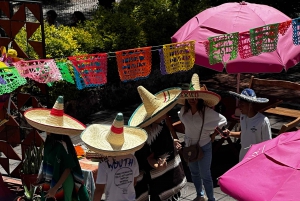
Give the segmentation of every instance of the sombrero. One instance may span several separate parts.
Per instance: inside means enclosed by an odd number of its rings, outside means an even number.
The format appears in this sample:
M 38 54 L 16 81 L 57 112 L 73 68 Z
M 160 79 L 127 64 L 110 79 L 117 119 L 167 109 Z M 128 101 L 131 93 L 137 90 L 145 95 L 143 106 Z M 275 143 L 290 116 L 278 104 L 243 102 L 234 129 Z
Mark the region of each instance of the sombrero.
M 89 126 L 84 130 L 80 136 L 82 140 L 91 151 L 98 153 L 104 156 L 112 156 L 132 154 L 133 153 L 141 148 L 147 139 L 147 135 L 146 131 L 138 127 L 124 126 L 124 121 L 122 113 L 118 113 L 112 124 L 113 125 L 97 124 L 93 124 Z
M 24 114 L 25 118 L 30 125 L 35 128 L 39 130 L 45 131 L 51 133 L 57 134 L 72 135 L 79 135 L 86 127 L 84 124 L 72 117 L 68 115 L 64 114 L 63 96 L 59 96 L 56 101 L 52 109 L 38 108 L 31 109 L 27 110 Z
M 255 103 L 266 103 L 270 100 L 266 98 L 264 98 L 256 97 L 256 95 L 253 89 L 248 88 L 244 89 L 241 93 L 242 94 L 239 94 L 235 92 L 229 91 L 229 94 L 239 99 L 246 100 L 244 101 Z
M 204 84 L 201 88 L 200 84 L 200 80 L 198 74 L 194 73 L 192 77 L 191 82 L 189 88 L 189 90 L 182 90 L 180 97 L 179 104 L 184 104 L 185 99 L 203 99 L 205 105 L 209 106 L 207 107 L 212 107 L 218 104 L 221 98 L 220 95 L 217 94 L 208 90 Z
M 181 92 L 181 88 L 169 88 L 161 91 L 155 94 L 154 95 L 147 90 L 142 86 L 139 86 L 137 89 L 143 103 L 136 109 L 132 115 L 129 120 L 128 125 L 133 126 L 141 127 L 141 128 L 145 127 L 149 125 L 158 119 L 163 115 L 165 114 L 174 107 L 177 103 L 177 101 Z

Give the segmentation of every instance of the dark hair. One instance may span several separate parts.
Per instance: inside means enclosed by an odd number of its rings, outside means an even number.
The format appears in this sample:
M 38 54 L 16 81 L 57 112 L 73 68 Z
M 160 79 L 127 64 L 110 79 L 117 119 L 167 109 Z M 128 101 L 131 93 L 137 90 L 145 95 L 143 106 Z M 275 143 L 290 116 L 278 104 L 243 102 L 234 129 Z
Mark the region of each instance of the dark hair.
M 76 11 L 72 14 L 78 19 L 78 21 L 84 22 L 86 19 L 84 15 L 81 11 Z
M 46 12 L 46 14 L 51 16 L 54 20 L 57 18 L 57 14 L 54 10 L 50 10 Z
M 205 105 L 203 99 L 198 99 L 197 108 L 198 112 L 201 114 L 203 114 L 206 106 Z M 190 103 L 189 105 L 187 98 L 185 101 L 184 107 L 184 111 L 183 115 L 184 114 L 190 110 L 191 108 Z
M 71 156 L 76 156 L 76 152 L 71 139 L 68 135 L 55 134 L 51 133 L 50 135 L 47 135 L 47 137 L 45 141 L 45 144 L 50 144 L 48 145 L 54 147 L 55 144 L 58 143 L 62 141 L 66 143 L 69 154 L 73 155 Z

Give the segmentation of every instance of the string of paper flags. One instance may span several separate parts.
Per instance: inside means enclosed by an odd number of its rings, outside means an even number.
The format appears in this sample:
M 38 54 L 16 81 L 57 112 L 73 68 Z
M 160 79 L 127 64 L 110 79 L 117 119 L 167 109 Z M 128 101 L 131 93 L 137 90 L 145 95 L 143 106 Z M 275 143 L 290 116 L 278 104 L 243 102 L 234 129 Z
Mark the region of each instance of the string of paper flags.
M 10 93 L 20 86 L 26 84 L 26 77 L 40 83 L 45 83 L 51 86 L 53 82 L 64 80 L 70 83 L 75 84 L 79 90 L 84 88 L 101 86 L 107 84 L 107 67 L 108 53 L 98 53 L 96 54 L 91 54 L 68 57 L 69 62 L 57 62 L 53 59 L 26 60 L 19 60 L 15 62 L 10 62 L 8 67 L 0 67 L 0 95 L 6 93 Z M 276 50 L 279 34 L 284 35 L 292 24 L 293 34 L 292 40 L 294 45 L 300 45 L 300 18 L 296 18 L 285 22 L 267 25 L 251 29 L 248 31 L 240 33 L 238 32 L 209 37 L 207 41 L 202 41 L 198 42 L 204 45 L 211 65 L 218 63 L 226 64 L 227 61 L 223 61 L 224 55 L 230 55 L 229 60 L 235 59 L 239 55 L 243 59 L 258 55 L 264 52 L 271 52 Z M 153 47 L 143 47 L 132 49 L 119 51 L 115 52 L 119 76 L 122 82 L 134 81 L 147 78 L 151 72 L 152 64 L 152 55 Z M 160 60 L 160 70 L 162 75 L 170 74 L 187 71 L 193 68 L 195 60 L 195 41 L 187 41 L 183 42 L 162 45 L 162 48 L 158 49 Z M 1 62 L 4 62 L 4 57 Z

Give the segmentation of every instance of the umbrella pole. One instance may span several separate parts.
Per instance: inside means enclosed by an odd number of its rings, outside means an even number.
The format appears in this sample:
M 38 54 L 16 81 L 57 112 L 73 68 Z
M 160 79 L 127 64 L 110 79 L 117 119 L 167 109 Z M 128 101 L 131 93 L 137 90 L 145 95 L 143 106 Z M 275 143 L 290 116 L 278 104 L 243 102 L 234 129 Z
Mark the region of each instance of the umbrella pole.
M 240 89 L 239 91 L 240 85 L 240 73 L 237 73 L 237 78 L 236 76 L 237 82 L 237 92 L 239 95 L 240 91 L 239 93 Z M 238 102 L 239 102 L 237 98 L 236 100 L 236 107 L 238 107 Z

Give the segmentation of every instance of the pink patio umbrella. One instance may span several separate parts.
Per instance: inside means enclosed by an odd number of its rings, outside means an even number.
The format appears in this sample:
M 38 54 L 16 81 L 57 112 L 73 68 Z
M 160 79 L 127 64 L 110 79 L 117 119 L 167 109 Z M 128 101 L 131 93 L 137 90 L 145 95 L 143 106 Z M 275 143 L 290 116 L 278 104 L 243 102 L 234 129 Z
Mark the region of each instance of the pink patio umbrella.
M 299 200 L 300 196 L 300 154 L 299 156 L 300 148 L 300 131 L 296 131 L 282 134 L 275 138 L 252 146 L 251 147 L 242 161 L 223 174 L 219 179 L 219 184 L 222 191 L 240 201 L 248 201 L 252 200 L 267 201 L 283 201 L 281 200 L 294 201 Z
M 210 37 L 217 36 L 217 35 L 238 32 L 245 32 L 251 29 L 271 24 L 285 22 L 291 19 L 280 11 L 270 6 L 245 2 L 239 3 L 227 3 L 207 9 L 195 16 L 179 29 L 172 37 L 172 42 L 179 42 L 192 40 L 196 40 L 195 51 L 196 55 L 195 64 L 221 72 L 224 67 L 222 63 L 211 65 L 209 63 L 204 44 L 197 43 L 205 41 Z M 226 67 L 226 71 L 229 73 L 280 73 L 283 69 L 287 70 L 297 64 L 300 60 L 300 46 L 294 46 L 292 39 L 293 34 L 292 27 L 290 27 L 284 36 L 279 36 L 277 50 L 269 53 L 265 53 L 245 59 L 243 59 L 239 56 L 235 59 L 227 62 Z

